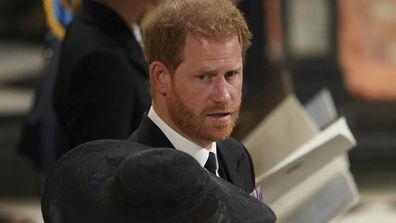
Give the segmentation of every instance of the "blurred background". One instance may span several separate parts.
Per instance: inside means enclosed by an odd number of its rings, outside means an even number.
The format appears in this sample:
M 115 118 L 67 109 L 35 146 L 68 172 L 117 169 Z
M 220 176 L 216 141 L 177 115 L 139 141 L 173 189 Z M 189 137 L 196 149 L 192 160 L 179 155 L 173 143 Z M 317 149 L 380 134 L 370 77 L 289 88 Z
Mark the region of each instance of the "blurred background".
M 303 104 L 324 88 L 329 89 L 334 101 L 335 106 L 340 116 L 345 116 L 358 144 L 348 155 L 351 170 L 360 194 L 359 203 L 339 216 L 334 222 L 396 222 L 396 23 L 396 0 L 243 0 L 239 6 L 244 13 L 254 34 L 253 44 L 246 59 L 244 95 L 244 107 L 241 112 L 240 123 L 233 136 L 241 139 L 283 99 L 290 92 L 294 93 Z M 42 0 L 0 0 L 0 222 L 42 222 L 39 203 L 41 185 L 47 169 L 25 153 L 21 153 L 19 149 L 20 141 L 27 115 L 32 107 L 37 87 L 41 80 L 46 59 L 52 56 L 53 52 L 48 47 L 48 24 Z M 257 105 L 258 98 L 264 101 Z

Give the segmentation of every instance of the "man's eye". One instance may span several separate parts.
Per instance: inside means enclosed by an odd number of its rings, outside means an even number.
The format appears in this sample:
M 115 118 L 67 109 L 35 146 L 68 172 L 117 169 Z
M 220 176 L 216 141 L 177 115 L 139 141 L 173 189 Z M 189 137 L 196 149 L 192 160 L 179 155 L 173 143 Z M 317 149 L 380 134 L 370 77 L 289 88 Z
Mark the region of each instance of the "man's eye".
M 236 71 L 228 71 L 230 72 L 226 72 L 224 76 L 226 77 L 224 78 L 230 78 L 238 74 L 238 72 Z
M 205 80 L 209 79 L 209 75 L 205 74 L 201 74 L 196 77 L 201 80 Z

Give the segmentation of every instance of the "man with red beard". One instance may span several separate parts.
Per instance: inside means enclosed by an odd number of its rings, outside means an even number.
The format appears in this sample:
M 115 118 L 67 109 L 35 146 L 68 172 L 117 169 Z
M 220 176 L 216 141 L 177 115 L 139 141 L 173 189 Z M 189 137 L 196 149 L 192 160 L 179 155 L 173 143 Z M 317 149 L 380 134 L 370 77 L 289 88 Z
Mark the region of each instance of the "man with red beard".
M 147 61 L 150 65 L 150 81 L 152 100 L 152 106 L 136 131 L 130 136 L 129 140 L 155 147 L 172 147 L 190 154 L 205 168 L 235 185 L 248 193 L 253 193 L 257 198 L 261 198 L 261 192 L 255 188 L 255 177 L 251 157 L 243 145 L 230 136 L 238 116 L 241 101 L 243 73 L 243 58 L 250 43 L 251 34 L 241 13 L 227 0 L 174 0 L 164 2 L 146 16 L 142 24 L 144 44 L 144 53 Z M 213 158 L 214 162 L 212 166 L 208 164 Z

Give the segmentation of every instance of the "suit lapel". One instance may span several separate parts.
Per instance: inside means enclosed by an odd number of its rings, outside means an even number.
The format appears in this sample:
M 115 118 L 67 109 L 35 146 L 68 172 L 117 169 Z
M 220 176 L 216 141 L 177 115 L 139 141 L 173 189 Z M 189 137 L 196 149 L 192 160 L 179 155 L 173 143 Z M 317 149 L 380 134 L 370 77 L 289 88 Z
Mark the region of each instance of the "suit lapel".
M 219 165 L 219 175 L 224 179 L 230 182 L 234 183 L 238 179 L 236 178 L 238 171 L 238 167 L 237 169 L 238 164 L 238 160 L 234 157 L 229 155 L 226 150 L 228 149 L 220 142 L 218 142 L 217 145 L 217 153 Z
M 147 113 L 145 113 L 139 126 L 132 134 L 128 139 L 130 141 L 141 143 L 155 148 L 161 147 L 165 147 L 174 148 L 170 141 L 168 139 L 162 131 L 154 124 L 150 118 L 148 118 Z
M 249 193 L 251 192 L 254 185 L 254 180 L 251 180 L 250 176 L 251 174 L 250 170 L 245 167 L 243 169 L 241 166 L 243 162 L 247 162 L 248 158 L 242 153 L 241 153 L 239 149 L 235 149 L 240 146 L 228 140 L 217 143 L 217 152 L 219 163 L 219 173 L 221 177 L 238 187 Z

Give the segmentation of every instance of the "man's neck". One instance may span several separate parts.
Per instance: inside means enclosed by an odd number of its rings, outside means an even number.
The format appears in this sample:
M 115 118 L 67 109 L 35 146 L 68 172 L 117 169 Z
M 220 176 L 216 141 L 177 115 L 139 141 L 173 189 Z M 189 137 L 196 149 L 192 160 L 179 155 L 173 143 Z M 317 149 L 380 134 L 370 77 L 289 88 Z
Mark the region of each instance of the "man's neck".
M 204 140 L 197 140 L 192 138 L 187 135 L 177 127 L 172 120 L 167 114 L 163 112 L 155 106 L 154 103 L 153 104 L 152 108 L 154 112 L 161 120 L 163 122 L 170 128 L 178 134 L 195 144 L 200 146 L 200 147 L 209 149 L 211 146 L 213 142 Z
M 149 111 L 148 116 L 154 123 L 158 128 L 160 128 L 163 133 L 168 139 L 171 143 L 175 149 L 182 151 L 192 156 L 199 162 L 201 166 L 204 166 L 208 158 L 210 152 L 217 154 L 217 146 L 215 142 L 211 143 L 209 147 L 205 148 L 195 143 L 181 135 L 175 131 L 161 119 L 151 106 Z

